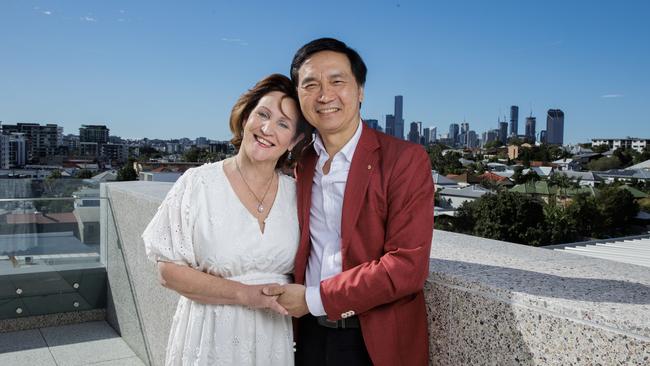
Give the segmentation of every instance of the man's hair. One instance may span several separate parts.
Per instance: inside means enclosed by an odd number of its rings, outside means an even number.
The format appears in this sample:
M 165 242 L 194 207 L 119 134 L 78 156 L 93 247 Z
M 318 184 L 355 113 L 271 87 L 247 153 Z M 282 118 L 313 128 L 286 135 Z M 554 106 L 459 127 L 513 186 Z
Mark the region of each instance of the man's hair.
M 299 77 L 299 69 L 310 56 L 316 53 L 324 51 L 331 51 L 344 54 L 348 59 L 350 63 L 352 72 L 359 86 L 364 86 L 366 81 L 367 67 L 359 54 L 353 49 L 349 47 L 343 42 L 333 38 L 321 38 L 312 41 L 301 47 L 296 53 L 291 64 L 290 75 L 294 86 L 298 87 Z

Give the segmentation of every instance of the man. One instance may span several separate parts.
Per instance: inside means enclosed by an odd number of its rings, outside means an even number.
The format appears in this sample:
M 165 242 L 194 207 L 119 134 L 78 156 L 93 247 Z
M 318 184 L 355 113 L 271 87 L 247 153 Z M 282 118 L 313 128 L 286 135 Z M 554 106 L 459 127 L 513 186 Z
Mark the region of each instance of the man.
M 433 224 L 433 186 L 429 157 L 420 146 L 396 139 L 368 128 L 361 122 L 360 107 L 364 97 L 366 66 L 357 52 L 338 40 L 325 38 L 312 41 L 296 52 L 291 67 L 291 77 L 296 87 L 304 116 L 317 130 L 313 146 L 308 148 L 296 169 L 299 218 L 301 229 L 300 245 L 295 260 L 295 284 L 264 288 L 267 295 L 281 294 L 277 301 L 293 316 L 299 317 L 296 336 L 296 365 L 428 365 L 427 319 L 422 288 L 427 275 Z

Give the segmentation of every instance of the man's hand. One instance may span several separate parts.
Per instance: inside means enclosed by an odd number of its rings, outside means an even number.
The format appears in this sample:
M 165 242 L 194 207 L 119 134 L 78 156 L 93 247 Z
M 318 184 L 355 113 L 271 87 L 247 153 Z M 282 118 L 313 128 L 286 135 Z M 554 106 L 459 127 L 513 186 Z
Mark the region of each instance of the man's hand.
M 264 296 L 266 295 L 263 291 L 268 287 L 278 287 L 282 288 L 282 286 L 278 284 L 265 284 L 261 285 L 244 285 L 244 291 L 240 292 L 241 303 L 249 308 L 260 309 L 269 309 L 282 315 L 291 315 L 277 301 L 278 297 L 277 295 L 271 296 Z
M 288 311 L 289 314 L 294 317 L 300 317 L 308 313 L 309 313 L 305 298 L 305 286 L 297 284 L 289 284 L 282 286 L 279 285 L 275 286 L 267 286 L 261 291 L 268 296 L 279 296 L 277 299 L 278 304 Z

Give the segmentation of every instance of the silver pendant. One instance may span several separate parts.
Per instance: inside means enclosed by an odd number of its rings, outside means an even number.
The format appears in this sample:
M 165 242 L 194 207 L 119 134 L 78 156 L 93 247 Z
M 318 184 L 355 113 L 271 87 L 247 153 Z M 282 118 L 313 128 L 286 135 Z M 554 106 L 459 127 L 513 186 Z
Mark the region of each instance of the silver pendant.
M 260 213 L 264 212 L 264 207 L 262 203 L 260 203 L 257 207 L 257 211 Z

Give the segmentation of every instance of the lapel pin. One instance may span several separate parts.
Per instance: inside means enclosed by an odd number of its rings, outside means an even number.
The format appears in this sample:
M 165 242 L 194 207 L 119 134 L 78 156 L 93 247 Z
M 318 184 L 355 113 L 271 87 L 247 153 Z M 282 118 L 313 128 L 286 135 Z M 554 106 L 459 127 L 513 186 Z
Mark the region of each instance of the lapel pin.
M 367 168 L 369 170 L 371 170 L 372 167 L 370 166 L 372 165 L 368 165 Z

